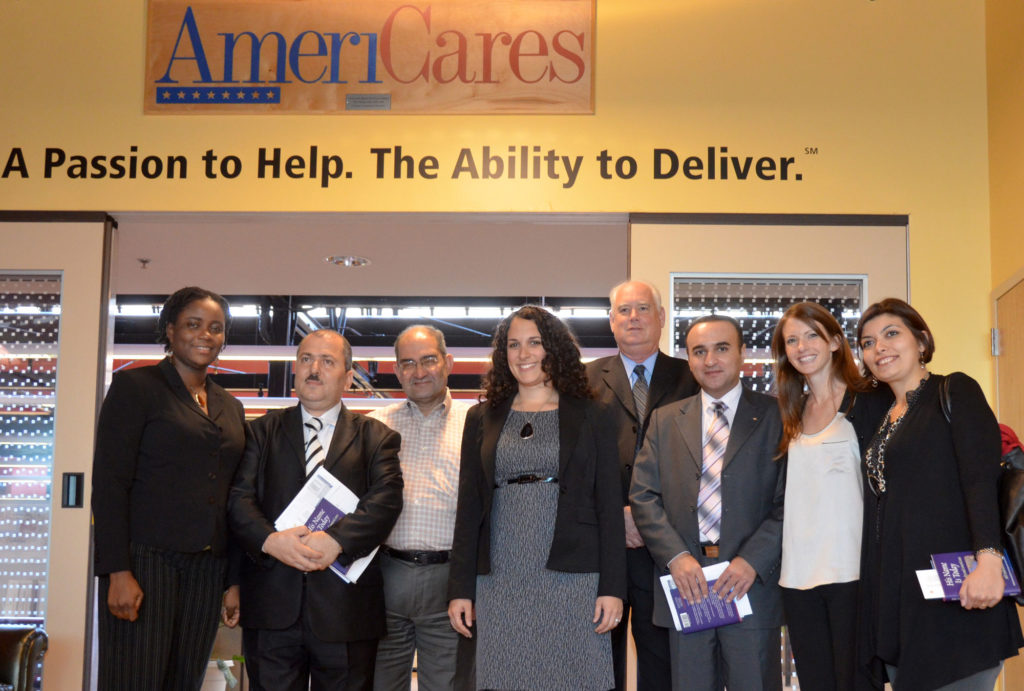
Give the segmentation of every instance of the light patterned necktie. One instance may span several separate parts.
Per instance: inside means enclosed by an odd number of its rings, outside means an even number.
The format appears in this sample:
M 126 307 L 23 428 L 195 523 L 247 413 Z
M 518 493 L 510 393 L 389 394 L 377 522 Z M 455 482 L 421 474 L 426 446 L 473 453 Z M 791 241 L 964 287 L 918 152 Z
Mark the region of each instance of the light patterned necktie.
M 315 471 L 318 465 L 322 463 L 325 457 L 325 452 L 319 438 L 319 433 L 323 428 L 323 423 L 321 419 L 317 417 L 313 417 L 304 424 L 307 430 L 308 438 L 305 448 L 306 454 L 305 471 L 307 479 Z
M 721 474 L 724 455 L 728 441 L 729 431 L 727 419 L 725 415 L 726 405 L 720 401 L 715 401 L 707 410 L 710 420 L 706 443 L 703 448 L 703 460 L 698 501 L 698 524 L 701 532 L 709 542 L 718 543 L 720 535 L 721 509 Z

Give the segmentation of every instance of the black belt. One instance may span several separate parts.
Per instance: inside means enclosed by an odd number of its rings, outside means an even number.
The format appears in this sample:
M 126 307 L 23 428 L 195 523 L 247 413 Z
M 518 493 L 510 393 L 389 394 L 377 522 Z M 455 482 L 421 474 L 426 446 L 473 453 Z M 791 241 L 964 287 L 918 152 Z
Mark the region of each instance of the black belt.
M 700 548 L 701 552 L 705 557 L 714 558 L 719 558 L 719 543 L 701 543 Z
M 438 551 L 406 551 L 394 549 L 385 545 L 381 547 L 383 552 L 393 558 L 419 565 L 430 565 L 447 563 L 450 558 L 450 550 Z
M 499 488 L 507 485 L 516 484 L 549 483 L 558 483 L 558 478 L 555 476 L 543 476 L 532 474 L 524 474 L 504 480 L 504 484 L 496 483 L 494 487 Z

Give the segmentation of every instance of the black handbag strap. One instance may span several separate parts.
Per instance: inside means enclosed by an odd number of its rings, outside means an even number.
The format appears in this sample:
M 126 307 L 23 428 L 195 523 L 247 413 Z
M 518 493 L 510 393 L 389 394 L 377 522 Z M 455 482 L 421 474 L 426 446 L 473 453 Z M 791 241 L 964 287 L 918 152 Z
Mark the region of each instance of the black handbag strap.
M 940 401 L 943 413 L 948 423 L 951 423 L 951 400 L 949 388 L 950 377 L 945 376 L 940 384 Z

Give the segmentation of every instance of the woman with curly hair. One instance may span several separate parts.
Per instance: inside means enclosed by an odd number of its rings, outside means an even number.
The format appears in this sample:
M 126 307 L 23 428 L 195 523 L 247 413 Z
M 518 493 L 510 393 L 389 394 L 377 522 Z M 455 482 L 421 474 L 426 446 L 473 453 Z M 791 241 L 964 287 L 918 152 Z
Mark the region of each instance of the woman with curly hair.
M 543 308 L 527 304 L 499 323 L 493 341 L 492 368 L 484 380 L 486 400 L 469 411 L 463 438 L 458 505 L 449 584 L 449 616 L 454 628 L 469 639 L 476 632 L 476 684 L 479 689 L 608 689 L 614 687 L 610 634 L 621 617 L 626 585 L 624 530 L 613 425 L 606 423 L 604 409 L 592 398 L 577 344 L 567 326 Z
M 829 311 L 814 302 L 800 302 L 788 308 L 778 323 L 771 344 L 776 370 L 776 386 L 783 428 L 778 455 L 788 455 L 780 583 L 787 627 L 802 688 L 839 691 L 870 687 L 868 677 L 856 672 L 856 657 L 851 643 L 855 634 L 860 565 L 863 500 L 861 449 L 866 447 L 892 398 L 888 391 L 873 390 L 859 371 L 841 325 Z

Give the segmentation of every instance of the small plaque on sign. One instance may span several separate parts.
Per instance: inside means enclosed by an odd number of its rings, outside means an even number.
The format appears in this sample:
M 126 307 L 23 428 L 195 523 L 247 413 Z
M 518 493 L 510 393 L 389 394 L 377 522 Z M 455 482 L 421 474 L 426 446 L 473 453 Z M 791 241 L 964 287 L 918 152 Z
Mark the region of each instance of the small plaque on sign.
M 345 101 L 345 109 L 349 111 L 391 111 L 391 94 L 346 94 Z

